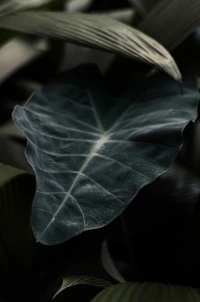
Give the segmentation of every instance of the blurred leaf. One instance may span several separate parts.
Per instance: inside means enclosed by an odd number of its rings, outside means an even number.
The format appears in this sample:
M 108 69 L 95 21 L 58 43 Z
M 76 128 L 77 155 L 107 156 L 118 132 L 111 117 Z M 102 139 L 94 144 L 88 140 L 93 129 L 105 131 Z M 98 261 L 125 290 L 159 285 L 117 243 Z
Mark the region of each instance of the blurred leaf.
M 4 16 L 4 15 L 16 13 L 16 12 L 29 9 L 42 8 L 49 8 L 60 5 L 60 3 L 63 3 L 67 1 L 65 0 L 1 0 L 0 5 L 0 17 Z
M 47 41 L 43 39 L 29 40 L 29 41 L 23 38 L 14 38 L 0 48 L 0 84 L 14 73 L 20 68 L 21 68 L 32 61 L 40 56 L 50 49 L 49 45 Z
M 127 94 L 117 99 L 112 97 L 105 87 L 100 74 L 94 66 L 85 65 L 61 75 L 55 82 L 39 91 L 23 106 L 17 106 L 13 114 L 14 121 L 18 128 L 24 133 L 28 140 L 27 157 L 37 176 L 37 192 L 34 202 L 32 217 L 32 222 L 36 238 L 40 242 L 47 245 L 53 245 L 61 243 L 85 231 L 103 227 L 118 217 L 138 193 L 141 188 L 150 183 L 167 170 L 172 162 L 177 156 L 182 144 L 182 132 L 189 121 L 196 119 L 199 96 L 195 80 L 188 78 L 184 80 L 185 95 L 181 95 L 177 83 L 164 74 L 140 83 L 136 83 Z
M 134 283 L 118 284 L 103 290 L 91 301 L 94 302 L 200 302 L 200 290 L 192 288 L 187 287 L 183 287 L 171 285 L 167 285 L 159 283 L 149 283 Z
M 102 288 L 104 288 L 108 287 L 112 285 L 112 283 L 106 280 L 94 277 L 82 275 L 83 276 L 74 275 L 76 276 L 72 276 L 63 278 L 62 286 L 60 288 L 56 293 L 53 298 L 54 298 L 60 293 L 64 290 L 70 287 L 78 285 L 85 285 L 94 286 Z
M 1 289 L 6 288 L 10 288 L 10 280 L 12 280 L 14 287 L 28 276 L 31 270 L 32 262 L 33 245 L 34 241 L 30 223 L 30 215 L 32 202 L 35 190 L 35 177 L 28 175 L 23 175 L 17 176 L 18 173 L 13 170 L 9 167 L 4 166 L 2 170 L 2 165 L 0 166 L 1 176 L 3 172 L 4 174 L 10 177 L 11 181 L 2 187 L 0 189 L 0 275 Z M 18 177 L 13 178 L 14 175 Z
M 111 18 L 103 16 L 85 14 L 71 13 L 47 12 L 25 12 L 0 18 L 0 28 L 10 29 L 26 33 L 73 42 L 98 48 L 116 53 L 125 56 L 146 62 L 147 63 L 152 64 L 165 71 L 178 81 L 182 78 L 176 64 L 170 54 L 158 43 L 139 31 L 133 28 Z
M 114 262 L 112 258 L 108 248 L 108 244 L 106 240 L 104 240 L 102 244 L 101 253 L 101 260 L 104 268 L 110 276 L 111 276 L 116 280 L 121 283 L 125 283 L 126 281 L 122 275 L 121 275 Z
M 157 4 L 144 20 L 139 26 L 139 29 L 150 36 L 158 41 L 168 49 L 173 50 L 177 46 L 195 30 L 200 24 L 200 0 L 163 0 Z M 177 17 L 177 13 L 179 17 Z
M 163 0 L 129 0 L 127 1 L 133 5 L 133 6 L 137 11 L 138 12 L 143 16 L 147 15 L 150 10 L 158 3 L 162 1 Z
M 10 166 L 5 165 L 1 163 L 0 164 L 0 188 L 4 187 L 3 186 L 14 178 L 25 173 L 26 173 L 26 172 L 15 168 Z
M 94 0 L 68 0 L 66 3 L 66 10 L 70 12 L 84 11 L 88 9 L 93 1 Z
M 24 151 L 25 149 L 26 141 L 25 137 L 18 129 L 14 124 L 13 122 L 9 122 L 0 128 L 0 163 L 17 168 L 20 171 L 26 171 L 26 173 L 30 173 L 33 174 L 33 171 L 31 167 L 28 163 L 25 157 Z

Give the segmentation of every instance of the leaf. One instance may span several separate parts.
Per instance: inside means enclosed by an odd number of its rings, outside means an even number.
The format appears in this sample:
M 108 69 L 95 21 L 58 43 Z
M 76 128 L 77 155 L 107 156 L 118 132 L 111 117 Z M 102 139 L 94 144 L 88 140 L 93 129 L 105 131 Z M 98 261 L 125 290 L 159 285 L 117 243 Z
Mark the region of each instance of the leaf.
M 198 302 L 200 298 L 200 290 L 188 287 L 184 287 L 171 285 L 167 285 L 159 283 L 150 283 L 144 282 L 146 283 L 134 283 L 118 284 L 103 290 L 91 301 L 94 302 L 145 302 L 149 301 L 158 302 Z
M 5 165 L 1 163 L 0 164 L 0 188 L 2 187 L 11 180 L 16 177 L 25 173 L 25 172 L 16 168 L 11 167 L 7 165 Z
M 0 18 L 0 28 L 10 29 L 30 34 L 77 43 L 98 48 L 112 52 L 131 58 L 137 59 L 156 66 L 169 74 L 174 78 L 179 81 L 181 80 L 181 75 L 176 64 L 170 54 L 159 44 L 141 32 L 133 28 L 111 18 L 103 16 L 75 13 L 51 12 L 25 12 Z
M 31 228 L 30 219 L 31 206 L 35 190 L 35 178 L 22 172 L 7 166 L 0 164 L 0 178 L 1 182 L 0 191 L 0 275 L 1 289 L 10 289 L 10 282 L 12 279 L 12 290 L 16 286 L 25 281 L 25 280 L 30 273 L 32 268 L 32 262 L 34 238 Z M 5 182 L 5 178 L 7 178 L 6 185 Z M 2 183 L 2 176 L 4 177 Z
M 140 24 L 139 29 L 158 41 L 168 49 L 173 50 L 177 46 L 195 30 L 200 24 L 200 0 L 164 0 L 159 2 L 151 12 L 147 16 L 144 21 Z M 181 17 L 177 19 L 177 13 Z
M 116 280 L 121 283 L 125 283 L 126 281 L 117 268 L 112 258 L 109 250 L 107 241 L 105 239 L 102 244 L 101 251 L 101 260 L 104 268 L 110 276 L 111 276 Z
M 150 10 L 158 3 L 162 1 L 160 0 L 128 0 L 128 2 L 130 2 L 139 13 L 143 16 L 147 15 Z
M 22 38 L 15 38 L 4 44 L 0 49 L 0 84 L 4 81 L 14 73 L 20 68 L 21 68 L 35 59 L 39 57 L 50 49 L 50 45 L 49 44 L 46 40 L 42 39 L 41 39 L 34 41 L 28 41 Z
M 179 89 L 174 81 L 160 75 L 141 84 L 135 83 L 134 87 L 127 95 L 123 95 L 118 99 L 112 97 L 104 87 L 102 80 L 97 70 L 92 66 L 84 65 L 61 76 L 57 81 L 37 92 L 24 107 L 18 106 L 14 109 L 13 118 L 16 125 L 27 136 L 28 144 L 26 152 L 27 158 L 34 170 L 37 180 L 37 193 L 35 197 L 32 213 L 32 222 L 35 235 L 38 241 L 47 245 L 59 244 L 84 231 L 105 226 L 117 217 L 128 205 L 141 188 L 150 183 L 157 177 L 166 171 L 179 152 L 182 142 L 182 131 L 188 122 L 196 118 L 199 95 L 195 81 L 187 78 L 184 82 L 184 96 L 180 95 Z
M 4 16 L 5 15 L 10 14 L 23 10 L 38 8 L 47 7 L 52 6 L 53 2 L 64 2 L 64 0 L 28 0 L 30 1 L 24 0 L 3 0 L 2 4 L 1 2 L 0 5 L 0 17 Z
M 112 283 L 106 280 L 94 277 L 84 275 L 80 276 L 76 275 L 75 276 L 65 277 L 60 288 L 56 293 L 53 298 L 55 298 L 59 293 L 68 288 L 73 286 L 80 285 L 85 285 L 94 286 L 102 288 L 104 288 L 108 287 L 112 285 Z

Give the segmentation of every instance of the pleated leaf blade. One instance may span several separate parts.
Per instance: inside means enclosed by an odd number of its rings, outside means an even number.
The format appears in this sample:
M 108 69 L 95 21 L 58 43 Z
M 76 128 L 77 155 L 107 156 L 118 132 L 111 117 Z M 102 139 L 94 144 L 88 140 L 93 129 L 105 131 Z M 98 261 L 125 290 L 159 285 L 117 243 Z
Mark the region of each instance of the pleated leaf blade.
M 108 51 L 127 57 L 136 59 L 153 65 L 166 72 L 179 82 L 181 79 L 181 75 L 177 66 L 174 60 L 167 50 L 160 44 L 140 31 L 113 19 L 111 17 L 89 14 L 58 12 L 47 12 L 26 12 L 18 13 L 4 17 L 0 19 L 0 28 L 9 29 L 29 34 L 76 43 Z
M 94 302 L 147 302 L 145 301 L 164 302 L 198 302 L 200 298 L 200 293 L 199 289 L 194 288 L 177 286 L 168 284 L 169 285 L 158 283 L 147 283 L 149 282 L 141 283 L 138 282 L 134 283 L 118 284 L 103 290 L 91 301 Z

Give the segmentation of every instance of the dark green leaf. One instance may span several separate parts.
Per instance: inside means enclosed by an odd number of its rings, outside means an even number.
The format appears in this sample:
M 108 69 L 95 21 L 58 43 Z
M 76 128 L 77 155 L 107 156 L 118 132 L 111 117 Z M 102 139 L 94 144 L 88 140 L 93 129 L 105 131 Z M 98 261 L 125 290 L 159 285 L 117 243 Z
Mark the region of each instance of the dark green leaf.
M 111 276 L 116 280 L 121 283 L 125 283 L 126 281 L 117 268 L 113 260 L 109 250 L 107 241 L 105 239 L 102 244 L 101 253 L 101 260 L 104 268 L 110 276 Z
M 0 188 L 2 188 L 5 184 L 9 182 L 16 177 L 25 173 L 25 172 L 16 168 L 11 167 L 3 164 L 1 162 L 0 164 Z
M 54 296 L 54 298 L 60 293 L 64 290 L 70 287 L 78 285 L 85 285 L 94 286 L 102 288 L 104 288 L 108 287 L 112 285 L 112 283 L 103 279 L 98 278 L 84 275 L 80 276 L 76 275 L 77 276 L 73 276 L 65 277 L 61 286 L 61 287 Z
M 125 284 L 119 284 L 108 288 L 100 292 L 91 302 L 200 302 L 200 290 L 187 287 L 183 287 L 171 285 L 166 285 L 159 283 L 127 283 Z
M 173 50 L 177 46 L 194 31 L 200 24 L 200 0 L 164 0 L 159 2 L 150 12 L 144 20 L 139 27 L 142 31 L 158 41 L 168 49 Z M 177 13 L 181 17 L 177 19 Z
M 0 275 L 1 289 L 6 288 L 10 288 L 10 279 L 14 283 L 13 287 L 19 282 L 23 282 L 30 272 L 32 264 L 32 258 L 34 239 L 31 228 L 30 220 L 31 206 L 35 190 L 35 177 L 26 174 L 17 176 L 22 172 L 16 173 L 16 169 L 0 165 L 1 182 L 3 174 L 4 178 L 7 174 L 7 183 L 2 187 L 0 187 Z M 8 177 L 10 177 L 10 182 L 8 182 Z
M 147 63 L 152 64 L 168 73 L 177 80 L 181 80 L 181 75 L 175 62 L 166 49 L 143 33 L 133 28 L 111 18 L 104 16 L 74 13 L 52 12 L 25 12 L 0 18 L 0 28 L 11 29 L 25 33 L 47 37 L 81 44 L 98 48 L 119 54 L 131 58 L 143 61 Z
M 51 245 L 60 243 L 84 231 L 102 227 L 109 223 L 123 211 L 142 187 L 150 183 L 157 177 L 167 170 L 177 155 L 182 144 L 182 131 L 189 121 L 196 118 L 199 95 L 195 80 L 189 79 L 184 80 L 184 95 L 181 95 L 177 83 L 166 76 L 160 75 L 141 84 L 137 83 L 127 95 L 123 95 L 118 99 L 112 97 L 104 87 L 101 77 L 94 67 L 84 66 L 65 74 L 54 83 L 37 92 L 24 107 L 17 106 L 13 115 L 15 124 L 28 138 L 27 157 L 35 172 L 37 179 L 37 192 L 33 206 L 32 221 L 35 235 L 38 241 L 44 244 Z

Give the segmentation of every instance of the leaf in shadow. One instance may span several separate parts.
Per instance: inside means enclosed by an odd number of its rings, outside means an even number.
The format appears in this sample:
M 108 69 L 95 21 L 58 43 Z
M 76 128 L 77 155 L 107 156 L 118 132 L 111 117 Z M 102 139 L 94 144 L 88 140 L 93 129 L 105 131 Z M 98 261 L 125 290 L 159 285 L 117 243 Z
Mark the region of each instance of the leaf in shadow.
M 148 301 L 161 302 L 198 302 L 200 298 L 200 291 L 197 289 L 186 287 L 180 287 L 172 285 L 167 285 L 159 283 L 150 283 L 144 282 L 146 283 L 131 283 L 121 284 L 115 285 L 104 290 L 97 295 L 91 302 L 144 302 Z
M 31 206 L 35 190 L 35 177 L 26 174 L 18 176 L 15 168 L 12 172 L 12 168 L 4 166 L 3 169 L 1 164 L 0 169 L 1 174 L 3 173 L 7 173 L 7 181 L 10 173 L 10 182 L 7 182 L 4 186 L 0 187 L 0 272 L 1 290 L 10 288 L 10 283 L 11 279 L 13 283 L 13 290 L 22 282 L 26 280 L 31 271 L 34 239 L 31 228 L 30 221 Z
M 99 278 L 83 275 L 77 275 L 73 276 L 70 276 L 63 278 L 62 284 L 60 288 L 56 293 L 53 298 L 53 299 L 58 295 L 64 290 L 70 287 L 76 286 L 79 285 L 84 285 L 93 286 L 97 287 L 104 288 L 108 287 L 112 285 L 112 283 L 106 280 L 104 280 Z

